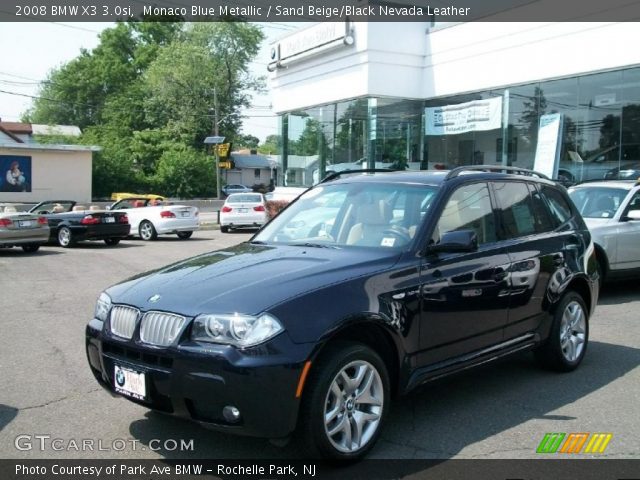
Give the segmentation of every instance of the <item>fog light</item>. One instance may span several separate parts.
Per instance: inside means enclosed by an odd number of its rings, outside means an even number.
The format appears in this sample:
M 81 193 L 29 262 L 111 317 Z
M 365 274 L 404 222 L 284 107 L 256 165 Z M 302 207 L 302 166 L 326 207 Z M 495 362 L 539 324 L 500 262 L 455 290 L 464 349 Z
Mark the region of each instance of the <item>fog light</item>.
M 239 421 L 240 419 L 240 412 L 236 407 L 232 406 L 225 406 L 223 409 L 223 415 L 226 421 L 230 422 L 231 423 L 235 423 Z

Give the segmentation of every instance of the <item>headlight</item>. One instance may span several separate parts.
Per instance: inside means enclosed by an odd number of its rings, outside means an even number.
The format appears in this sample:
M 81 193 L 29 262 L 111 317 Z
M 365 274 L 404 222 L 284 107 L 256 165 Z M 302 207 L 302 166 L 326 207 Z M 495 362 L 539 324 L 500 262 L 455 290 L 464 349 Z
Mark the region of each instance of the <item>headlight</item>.
M 271 315 L 265 313 L 258 316 L 236 315 L 218 315 L 208 314 L 199 316 L 194 320 L 191 335 L 192 340 L 233 345 L 239 347 L 250 347 L 261 343 L 277 335 L 284 330 L 279 321 Z
M 111 298 L 105 293 L 101 293 L 97 301 L 95 308 L 94 317 L 102 321 L 106 321 L 109 311 L 112 305 Z

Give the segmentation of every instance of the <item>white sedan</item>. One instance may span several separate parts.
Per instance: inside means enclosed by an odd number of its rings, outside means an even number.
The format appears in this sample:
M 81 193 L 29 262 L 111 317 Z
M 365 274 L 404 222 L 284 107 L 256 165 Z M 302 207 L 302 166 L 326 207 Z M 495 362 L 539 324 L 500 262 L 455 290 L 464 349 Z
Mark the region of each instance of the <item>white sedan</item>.
M 109 210 L 126 212 L 131 226 L 131 235 L 136 235 L 145 240 L 155 240 L 158 235 L 169 234 L 176 234 L 181 239 L 187 239 L 191 237 L 194 231 L 199 229 L 200 225 L 198 208 L 185 205 L 172 205 L 144 198 L 128 198 L 119 201 L 110 206 Z
M 265 200 L 262 194 L 256 193 L 237 193 L 229 196 L 226 200 L 220 212 L 220 228 L 222 233 L 227 233 L 230 229 L 241 228 L 259 228 L 267 222 L 267 214 L 265 206 Z

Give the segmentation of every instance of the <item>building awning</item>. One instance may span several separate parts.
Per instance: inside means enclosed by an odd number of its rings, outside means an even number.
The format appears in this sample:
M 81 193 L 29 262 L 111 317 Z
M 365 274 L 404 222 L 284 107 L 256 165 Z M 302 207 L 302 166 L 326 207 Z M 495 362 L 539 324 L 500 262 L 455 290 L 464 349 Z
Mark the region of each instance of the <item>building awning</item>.
M 0 149 L 29 150 L 47 151 L 74 152 L 80 152 L 84 151 L 93 152 L 100 151 L 102 148 L 98 146 L 74 145 L 48 144 L 18 143 L 0 143 Z

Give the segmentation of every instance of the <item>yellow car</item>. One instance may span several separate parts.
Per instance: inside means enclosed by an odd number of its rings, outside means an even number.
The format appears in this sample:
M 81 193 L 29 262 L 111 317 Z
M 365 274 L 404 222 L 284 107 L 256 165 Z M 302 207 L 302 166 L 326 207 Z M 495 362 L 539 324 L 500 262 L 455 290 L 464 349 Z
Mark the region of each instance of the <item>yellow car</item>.
M 124 199 L 130 198 L 143 199 L 155 200 L 164 201 L 164 197 L 160 195 L 152 194 L 144 194 L 122 193 L 112 193 L 111 198 L 112 201 L 118 201 Z

